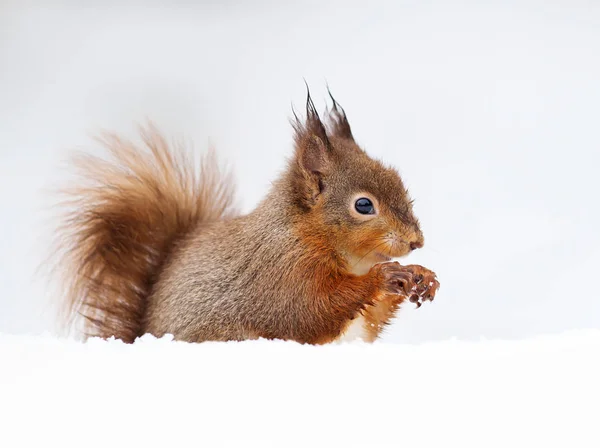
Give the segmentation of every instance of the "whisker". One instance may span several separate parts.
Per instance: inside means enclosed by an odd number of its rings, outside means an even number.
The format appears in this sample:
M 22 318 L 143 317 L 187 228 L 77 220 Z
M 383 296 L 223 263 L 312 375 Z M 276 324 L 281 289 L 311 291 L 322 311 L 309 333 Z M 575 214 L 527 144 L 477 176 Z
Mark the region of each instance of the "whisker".
M 426 249 L 433 252 L 440 254 L 442 253 L 442 252 L 434 248 L 430 245 L 426 245 L 425 248 Z
M 387 243 L 387 241 L 384 241 L 374 247 L 369 251 L 355 263 L 351 266 L 354 268 L 359 263 L 367 256 L 377 249 L 383 245 Z

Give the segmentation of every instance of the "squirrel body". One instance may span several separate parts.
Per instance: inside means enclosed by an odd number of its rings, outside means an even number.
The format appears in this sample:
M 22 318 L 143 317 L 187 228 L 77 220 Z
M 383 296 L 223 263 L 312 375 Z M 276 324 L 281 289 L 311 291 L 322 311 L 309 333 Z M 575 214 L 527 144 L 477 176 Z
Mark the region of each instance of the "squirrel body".
M 412 210 L 412 204 L 397 172 L 368 156 L 354 141 L 346 115 L 334 99 L 327 130 L 308 95 L 306 121 L 294 120 L 295 152 L 287 168 L 256 208 L 247 215 L 237 217 L 232 205 L 232 182 L 221 173 L 212 154 L 204 158 L 198 174 L 183 150 L 171 147 L 154 127 L 142 128 L 143 148 L 108 133 L 101 141 L 113 155 L 113 162 L 86 156 L 77 159 L 86 184 L 69 190 L 72 208 L 56 236 L 66 287 L 66 316 L 84 315 L 86 336 L 113 337 L 129 342 L 148 332 L 158 337 L 171 333 L 175 339 L 192 342 L 240 340 L 263 338 L 293 340 L 303 343 L 322 344 L 357 336 L 366 341 L 375 341 L 405 298 L 420 305 L 424 300 L 432 300 L 439 286 L 434 273 L 420 266 L 405 266 L 389 261 L 423 245 L 423 236 Z

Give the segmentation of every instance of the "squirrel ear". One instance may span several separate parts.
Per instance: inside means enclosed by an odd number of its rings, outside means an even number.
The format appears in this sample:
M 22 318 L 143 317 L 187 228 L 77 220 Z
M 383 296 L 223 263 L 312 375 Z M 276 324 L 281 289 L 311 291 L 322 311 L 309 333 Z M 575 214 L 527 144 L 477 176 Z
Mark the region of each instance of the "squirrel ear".
M 327 89 L 328 93 L 333 103 L 333 109 L 329 112 L 328 117 L 331 125 L 332 133 L 334 136 L 347 139 L 353 141 L 354 139 L 346 114 L 344 110 L 335 99 L 330 90 L 328 86 Z
M 313 102 L 308 91 L 306 107 L 306 119 L 304 123 L 300 121 L 294 111 L 295 121 L 291 121 L 295 131 L 296 152 L 295 157 L 296 173 L 294 182 L 303 202 L 312 205 L 323 189 L 323 176 L 328 170 L 332 148 L 324 126 L 320 119 Z
M 301 123 L 294 111 L 295 121 L 293 125 L 296 133 L 295 137 L 296 145 L 296 158 L 302 169 L 309 175 L 321 175 L 327 167 L 331 150 L 331 145 L 324 126 L 320 119 L 310 95 L 307 85 L 306 119 L 305 123 Z
M 299 164 L 307 174 L 319 177 L 323 174 L 328 164 L 328 151 L 324 142 L 318 137 L 313 135 L 303 141 L 303 145 L 297 148 L 298 160 Z

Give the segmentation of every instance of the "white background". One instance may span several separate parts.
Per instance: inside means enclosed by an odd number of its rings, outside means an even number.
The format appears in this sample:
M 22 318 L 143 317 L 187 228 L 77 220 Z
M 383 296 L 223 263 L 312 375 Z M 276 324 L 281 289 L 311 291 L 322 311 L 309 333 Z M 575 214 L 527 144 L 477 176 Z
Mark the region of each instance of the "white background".
M 595 283 L 600 262 L 598 191 L 600 92 L 600 3 L 589 1 L 444 2 L 440 1 L 189 2 L 137 3 L 98 1 L 93 8 L 74 1 L 5 1 L 0 2 L 0 332 L 39 333 L 51 328 L 53 316 L 45 305 L 50 293 L 34 271 L 47 254 L 47 209 L 52 200 L 45 190 L 64 178 L 60 165 L 68 150 L 89 145 L 91 134 L 104 127 L 133 135 L 135 123 L 151 118 L 170 136 L 187 138 L 199 152 L 214 144 L 225 161 L 235 166 L 242 209 L 250 210 L 265 193 L 291 153 L 290 102 L 301 109 L 305 94 L 303 76 L 310 83 L 317 107 L 325 107 L 325 80 L 347 112 L 356 138 L 370 154 L 398 167 L 415 200 L 427 245 L 407 260 L 426 265 L 438 273 L 442 286 L 436 301 L 416 311 L 407 306 L 384 340 L 409 342 L 449 338 L 522 337 L 538 333 L 600 326 L 600 303 Z

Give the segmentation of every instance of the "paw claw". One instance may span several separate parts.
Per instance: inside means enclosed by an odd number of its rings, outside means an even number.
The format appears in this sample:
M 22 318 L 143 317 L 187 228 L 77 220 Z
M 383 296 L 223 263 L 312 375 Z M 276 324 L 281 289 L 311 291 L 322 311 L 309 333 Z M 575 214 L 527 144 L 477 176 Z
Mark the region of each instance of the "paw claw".
M 415 265 L 403 266 L 396 262 L 390 262 L 377 265 L 373 268 L 376 270 L 381 282 L 381 288 L 388 294 L 406 298 L 418 308 L 422 305 L 424 301 L 432 301 L 439 286 L 435 273 L 421 266 Z

